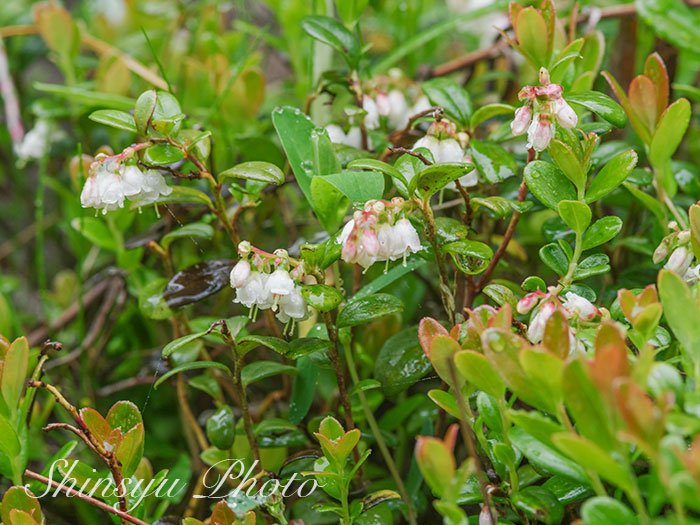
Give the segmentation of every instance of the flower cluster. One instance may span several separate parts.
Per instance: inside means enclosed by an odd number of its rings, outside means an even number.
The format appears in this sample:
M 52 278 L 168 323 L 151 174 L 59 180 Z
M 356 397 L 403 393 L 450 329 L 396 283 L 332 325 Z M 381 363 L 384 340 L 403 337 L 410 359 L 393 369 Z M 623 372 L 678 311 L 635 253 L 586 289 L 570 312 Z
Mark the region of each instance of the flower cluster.
M 305 319 L 309 316 L 309 311 L 301 292 L 300 282 L 304 280 L 303 270 L 298 264 L 289 272 L 289 266 L 294 263 L 288 256 L 286 250 L 277 250 L 272 254 L 266 253 L 251 246 L 249 242 L 244 241 L 239 244 L 238 251 L 242 258 L 232 269 L 230 275 L 230 286 L 236 290 L 234 302 L 242 304 L 251 309 L 251 317 L 255 316 L 258 310 L 270 309 L 275 312 L 277 319 L 284 323 L 299 321 Z
M 526 294 L 517 304 L 516 309 L 519 314 L 526 314 L 532 311 L 539 302 L 539 307 L 532 316 L 528 329 L 527 336 L 531 343 L 538 343 L 542 341 L 546 324 L 554 312 L 559 310 L 569 319 L 577 319 L 583 321 L 592 321 L 596 316 L 601 315 L 601 311 L 587 299 L 573 292 L 567 292 L 564 297 L 564 301 L 560 301 L 558 297 L 553 294 L 536 291 Z M 575 350 L 582 347 L 577 341 L 572 328 L 569 332 L 570 347 Z
M 410 115 L 418 113 L 430 107 L 427 97 L 423 96 L 418 99 L 415 104 L 411 107 L 403 93 L 397 89 L 392 89 L 387 93 L 375 87 L 373 96 L 366 94 L 363 98 L 362 108 L 365 112 L 363 123 L 367 131 L 378 129 L 381 123 L 381 118 L 385 118 L 389 129 L 398 129 L 404 127 L 407 123 Z M 333 143 L 349 145 L 358 149 L 362 148 L 361 139 L 361 131 L 359 125 L 353 125 L 346 133 L 339 125 L 331 124 L 326 127 L 330 139 Z
M 519 100 L 527 100 L 526 104 L 515 111 L 514 119 L 511 123 L 511 129 L 514 135 L 521 135 L 527 131 L 528 138 L 527 147 L 539 151 L 545 150 L 554 136 L 555 131 L 554 122 L 569 130 L 577 125 L 578 118 L 575 112 L 562 96 L 563 90 L 562 85 L 550 83 L 549 71 L 541 67 L 539 75 L 541 86 L 526 86 L 521 89 L 518 96 Z
M 406 201 L 400 197 L 396 197 L 390 202 L 378 200 L 368 201 L 362 211 L 356 211 L 352 219 L 345 226 L 337 239 L 338 243 L 343 244 L 342 259 L 347 262 L 360 264 L 365 270 L 375 262 L 403 259 L 410 253 L 415 253 L 421 249 L 420 239 L 415 229 L 403 212 Z
M 700 280 L 700 264 L 693 265 L 695 258 L 691 245 L 691 232 L 688 230 L 680 230 L 673 232 L 665 237 L 656 249 L 653 255 L 653 261 L 656 265 L 668 257 L 667 262 L 663 267 L 677 274 L 690 284 Z M 669 228 L 673 230 L 678 230 L 678 224 L 674 221 L 669 224 Z M 669 251 L 671 255 L 668 258 Z
M 430 126 L 425 136 L 418 140 L 413 146 L 413 150 L 423 147 L 429 150 L 433 157 L 434 163 L 463 163 L 470 162 L 471 158 L 465 153 L 464 149 L 469 139 L 467 133 L 456 133 L 456 126 L 451 122 L 444 119 L 435 122 Z M 478 177 L 476 171 L 474 170 L 458 179 L 463 187 L 470 187 L 478 184 Z M 446 187 L 454 188 L 456 184 L 452 183 Z
M 161 195 L 167 195 L 172 192 L 172 188 L 168 186 L 160 172 L 156 170 L 148 170 L 144 173 L 136 164 L 124 162 L 122 158 L 110 158 L 100 154 L 90 166 L 89 174 L 81 193 L 81 203 L 84 208 L 90 207 L 103 210 L 103 213 L 123 207 L 126 198 L 139 206 L 145 206 L 156 202 Z

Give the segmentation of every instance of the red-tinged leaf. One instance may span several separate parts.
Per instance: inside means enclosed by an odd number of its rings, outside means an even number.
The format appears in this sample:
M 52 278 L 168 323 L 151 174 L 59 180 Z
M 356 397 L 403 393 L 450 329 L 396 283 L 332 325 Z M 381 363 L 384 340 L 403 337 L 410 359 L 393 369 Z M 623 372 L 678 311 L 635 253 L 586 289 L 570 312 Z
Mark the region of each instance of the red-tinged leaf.
M 564 314 L 560 310 L 556 310 L 546 322 L 542 343 L 550 352 L 562 358 L 568 357 L 570 350 L 569 324 Z
M 35 518 L 37 522 L 40 521 L 42 516 L 40 506 L 36 498 L 28 494 L 24 487 L 14 486 L 8 489 L 5 493 L 2 500 L 2 506 L 0 516 L 4 524 L 11 524 L 10 513 L 13 509 L 25 512 L 29 516 Z
M 511 24 L 514 28 L 517 24 L 517 20 L 518 14 L 525 8 L 519 2 L 513 1 L 509 3 L 509 16 L 511 20 Z
M 358 443 L 360 439 L 361 434 L 359 429 L 353 429 L 345 433 L 345 434 L 337 443 L 336 452 L 340 457 L 342 462 L 350 453 L 353 449 Z
M 651 140 L 651 133 L 645 126 L 632 108 L 630 101 L 625 92 L 613 76 L 609 72 L 605 71 L 601 73 L 608 83 L 624 109 L 633 127 L 645 144 L 650 144 Z
M 510 304 L 506 303 L 499 309 L 495 316 L 491 317 L 488 322 L 487 325 L 488 328 L 500 328 L 506 330 L 510 329 L 512 325 L 512 308 Z
M 617 325 L 611 322 L 602 322 L 596 335 L 595 344 L 596 348 L 599 348 L 605 345 L 614 345 L 626 348 L 625 339 L 625 335 Z
M 126 433 L 130 429 L 143 422 L 141 414 L 137 406 L 133 402 L 121 400 L 114 404 L 109 411 L 106 417 L 106 419 L 112 428 L 121 428 L 122 433 Z
M 481 353 L 470 350 L 462 350 L 455 355 L 455 365 L 462 376 L 466 378 L 468 382 L 477 388 L 498 399 L 503 397 L 505 393 L 505 384 L 488 359 Z
M 619 289 L 617 295 L 621 310 L 627 319 L 631 321 L 633 317 L 634 308 L 637 303 L 637 298 L 634 293 L 629 290 L 625 289 Z
M 527 53 L 526 56 L 532 57 L 533 65 L 537 69 L 548 66 L 549 60 L 547 38 L 547 25 L 542 14 L 532 7 L 527 7 L 519 12 L 517 18 L 516 25 L 514 26 L 519 45 Z
M 435 495 L 441 497 L 446 494 L 451 485 L 456 466 L 453 454 L 453 444 L 456 437 L 457 425 L 453 424 L 448 431 L 444 441 L 434 437 L 418 436 L 417 439 L 415 453 L 416 460 L 423 476 Z
M 594 358 L 590 365 L 592 377 L 600 393 L 606 397 L 608 403 L 614 402 L 613 386 L 616 380 L 629 376 L 630 370 L 629 360 L 627 354 L 627 350 L 624 345 L 614 344 L 608 344 L 597 348 Z
M 228 506 L 224 501 L 220 501 L 215 507 L 211 517 L 211 521 L 212 525 L 233 525 L 236 519 L 235 514 Z
M 29 514 L 21 510 L 16 509 L 12 509 L 9 514 L 9 521 L 6 523 L 9 525 L 38 525 L 38 522 Z
M 442 335 L 438 335 L 433 338 L 430 349 L 430 354 L 429 358 L 436 372 L 444 382 L 452 386 L 458 388 L 464 384 L 464 379 L 458 372 L 454 364 L 454 356 L 461 350 L 461 346 L 453 339 L 448 336 Z M 457 376 L 457 384 L 455 384 L 453 373 Z
M 647 77 L 643 75 L 639 75 L 632 80 L 629 89 L 629 98 L 631 107 L 645 127 L 651 132 L 656 128 L 657 118 L 658 117 L 656 109 L 657 92 L 656 87 L 652 81 Z
M 80 410 L 80 415 L 85 424 L 92 435 L 104 444 L 111 444 L 111 440 L 112 428 L 102 415 L 98 412 L 90 407 L 87 407 Z
M 658 297 L 655 285 L 651 284 L 646 287 L 638 297 L 637 301 L 640 306 L 644 307 L 654 303 L 658 303 Z
M 433 339 L 437 336 L 450 336 L 449 332 L 436 320 L 429 317 L 424 317 L 419 324 L 418 335 L 421 346 L 427 357 L 430 359 L 431 357 L 430 349 L 432 344 Z
M 628 433 L 634 437 L 639 445 L 643 447 L 648 454 L 654 454 L 658 449 L 659 443 L 665 432 L 664 421 L 668 407 L 661 398 L 661 406 L 656 404 L 641 387 L 628 378 L 616 381 L 616 398 L 618 408 L 627 427 Z
M 547 32 L 547 55 L 551 61 L 555 35 L 556 17 L 555 6 L 553 0 L 544 0 L 540 7 L 540 11 L 545 21 Z
M 657 120 L 662 114 L 668 105 L 669 97 L 669 79 L 666 67 L 660 55 L 656 52 L 648 57 L 645 63 L 644 70 L 644 75 L 650 79 L 654 84 L 656 88 L 656 106 Z
M 331 416 L 328 416 L 322 420 L 319 427 L 319 433 L 323 435 L 329 439 L 334 441 L 341 438 L 344 434 L 344 430 L 342 426 L 336 419 Z

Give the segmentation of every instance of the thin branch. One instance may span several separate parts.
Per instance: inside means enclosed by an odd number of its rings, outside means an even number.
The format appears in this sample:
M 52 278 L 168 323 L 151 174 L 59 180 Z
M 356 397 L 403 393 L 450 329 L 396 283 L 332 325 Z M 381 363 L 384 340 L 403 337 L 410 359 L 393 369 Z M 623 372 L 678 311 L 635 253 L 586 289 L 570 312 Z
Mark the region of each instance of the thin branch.
M 84 501 L 100 509 L 115 515 L 124 520 L 137 525 L 149 525 L 148 523 L 132 516 L 126 512 L 117 509 L 101 501 L 53 480 L 45 477 L 40 474 L 26 469 L 23 476 L 37 481 L 52 488 L 56 488 L 65 493 L 68 497 L 75 496 Z
M 402 147 L 389 147 L 388 150 L 392 153 L 402 153 L 410 155 L 417 158 L 422 161 L 425 165 L 429 165 L 434 164 L 419 152 L 413 151 L 409 149 Z

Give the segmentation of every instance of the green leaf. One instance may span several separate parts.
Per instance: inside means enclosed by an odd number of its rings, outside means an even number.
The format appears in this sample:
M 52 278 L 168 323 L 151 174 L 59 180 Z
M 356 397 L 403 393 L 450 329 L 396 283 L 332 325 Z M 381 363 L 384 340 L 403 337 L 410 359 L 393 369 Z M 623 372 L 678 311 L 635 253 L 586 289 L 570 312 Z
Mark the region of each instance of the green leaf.
M 186 224 L 164 235 L 160 242 L 162 247 L 167 250 L 174 240 L 188 238 L 211 239 L 214 235 L 214 230 L 212 226 L 205 223 L 198 222 L 196 223 Z
M 374 199 L 381 199 L 384 192 L 384 188 L 385 184 L 384 177 L 381 173 L 374 171 L 346 171 L 342 173 L 320 176 L 324 181 L 329 183 L 353 202 L 363 202 Z M 312 179 L 312 189 L 316 178 Z
M 231 407 L 227 405 L 222 405 L 207 419 L 206 426 L 206 432 L 208 440 L 216 447 L 222 450 L 228 450 L 233 444 L 235 436 L 235 424 L 233 411 Z
M 409 388 L 427 374 L 433 368 L 420 345 L 416 327 L 409 327 L 389 337 L 381 348 L 374 364 L 374 378 L 381 382 L 384 394 L 388 397 L 393 397 Z
M 225 365 L 221 363 L 212 361 L 193 361 L 195 362 L 186 363 L 168 371 L 154 383 L 154 389 L 171 377 L 179 373 L 195 369 L 210 368 L 217 368 L 225 371 L 228 375 L 232 376 L 230 369 Z
M 258 347 L 263 346 L 272 350 L 282 355 L 286 355 L 289 350 L 289 343 L 280 338 L 271 336 L 253 335 L 248 335 L 237 341 L 237 350 L 240 354 L 244 354 Z
M 332 233 L 338 230 L 343 221 L 347 209 L 350 203 L 348 199 L 329 182 L 322 176 L 314 176 L 311 180 L 310 189 L 313 209 L 319 221 L 323 227 L 328 233 Z
M 61 84 L 51 84 L 39 82 L 34 82 L 33 87 L 38 91 L 53 94 L 67 99 L 87 107 L 96 107 L 114 109 L 128 111 L 134 107 L 134 99 L 111 93 L 105 93 L 97 91 L 92 91 L 73 86 L 68 86 Z
M 185 153 L 180 148 L 167 144 L 157 144 L 144 150 L 142 159 L 144 163 L 150 166 L 164 166 L 176 163 L 185 158 Z
M 389 176 L 393 179 L 397 179 L 406 187 L 409 185 L 401 172 L 393 166 L 385 162 L 376 159 L 368 158 L 352 160 L 347 166 L 350 169 L 355 169 L 377 171 Z
M 200 332 L 181 337 L 170 342 L 163 348 L 162 353 L 162 357 L 166 358 L 167 357 L 174 352 L 188 345 L 189 343 L 202 337 L 207 333 L 205 332 Z
M 312 37 L 332 47 L 341 53 L 347 61 L 350 68 L 355 69 L 357 68 L 361 54 L 361 46 L 354 34 L 349 31 L 341 22 L 331 17 L 316 15 L 303 17 L 300 25 L 303 30 Z
M 139 295 L 138 304 L 142 313 L 151 319 L 162 320 L 167 319 L 173 315 L 173 311 L 168 306 L 163 296 L 163 292 L 168 283 L 168 279 L 160 278 L 151 281 L 143 287 Z
M 89 241 L 99 247 L 112 251 L 117 251 L 119 248 L 117 242 L 109 228 L 102 219 L 95 217 L 77 217 L 71 220 L 71 226 L 85 237 Z
M 549 243 L 541 248 L 539 252 L 540 257 L 545 264 L 559 275 L 562 276 L 568 272 L 569 260 L 562 248 L 556 243 Z
M 321 312 L 328 312 L 336 308 L 343 300 L 343 294 L 336 288 L 331 286 L 320 284 L 306 285 L 302 286 L 302 295 L 309 306 Z
M 556 211 L 559 202 L 563 200 L 576 200 L 576 193 L 574 188 L 564 173 L 556 165 L 540 160 L 528 163 L 524 170 L 524 178 L 531 192 L 546 206 Z
M 295 367 L 272 361 L 256 361 L 245 366 L 241 371 L 241 380 L 243 385 L 246 386 L 254 382 L 283 373 L 294 375 L 298 374 L 298 371 Z
M 548 524 L 556 524 L 560 523 L 564 515 L 564 508 L 553 493 L 546 488 L 539 486 L 530 486 L 512 494 L 510 498 L 513 505 L 534 520 Z
M 474 169 L 474 165 L 462 163 L 442 163 L 425 166 L 409 183 L 408 191 L 411 196 L 417 189 L 424 198 L 434 194 L 451 182 L 453 182 Z
M 2 396 L 7 406 L 10 410 L 12 414 L 16 413 L 22 393 L 24 390 L 27 377 L 29 354 L 29 346 L 26 337 L 20 337 L 11 344 L 5 353 L 1 379 L 1 388 Z
M 422 83 L 422 88 L 432 105 L 442 107 L 449 118 L 453 120 L 462 128 L 468 126 L 472 111 L 472 104 L 471 99 L 465 89 L 453 79 L 446 77 L 438 77 Z
M 696 12 L 679 0 L 638 0 L 634 3 L 639 14 L 647 24 L 649 28 L 668 42 L 688 51 L 697 56 L 698 52 L 697 37 L 700 32 L 700 24 Z
M 448 243 L 442 246 L 441 250 L 446 253 L 450 254 L 455 265 L 464 273 L 470 275 L 474 275 L 482 272 L 485 270 L 493 256 L 493 250 L 487 245 L 478 241 L 466 240 L 461 240 Z
M 565 101 L 582 106 L 596 114 L 618 128 L 624 128 L 627 123 L 627 118 L 625 112 L 622 107 L 611 98 L 601 92 L 595 91 L 579 91 L 566 94 Z
M 655 197 L 653 197 L 641 190 L 631 183 L 625 182 L 623 184 L 625 188 L 655 215 L 660 224 L 666 224 L 666 217 L 664 208 Z
M 124 434 L 122 441 L 118 445 L 116 449 L 115 454 L 122 466 L 122 474 L 128 479 L 136 472 L 143 456 L 145 433 L 143 424 L 139 423 Z
M 298 184 L 308 201 L 312 203 L 310 187 L 311 178 L 314 174 L 313 169 L 312 160 L 311 134 L 316 128 L 312 121 L 299 108 L 287 107 L 277 107 L 272 113 L 272 121 Z
M 583 237 L 582 249 L 587 250 L 603 244 L 614 238 L 621 230 L 623 223 L 619 217 L 615 216 L 607 216 L 598 220 L 591 225 L 585 233 Z
M 283 354 L 286 358 L 294 360 L 330 347 L 332 343 L 327 339 L 312 337 L 304 337 L 302 338 L 293 339 L 289 344 L 288 350 Z
M 547 42 L 548 38 L 554 38 L 554 35 L 548 35 L 547 25 L 541 13 L 531 7 L 522 9 L 518 14 L 515 26 L 515 31 L 519 45 L 525 53 L 526 57 L 532 59 L 535 69 L 548 66 L 550 58 L 547 48 Z
M 130 114 L 122 111 L 104 109 L 106 110 L 97 110 L 89 115 L 90 120 L 112 127 L 136 133 L 137 131 L 134 119 Z
M 506 150 L 496 143 L 490 142 L 483 142 L 476 139 L 471 139 L 469 143 L 472 159 L 478 171 L 484 179 L 493 184 L 500 182 L 516 174 L 518 170 L 517 164 L 514 159 Z
M 580 461 L 585 457 L 585 467 L 592 470 L 605 480 L 628 492 L 632 490 L 634 482 L 630 473 L 623 465 L 623 463 L 612 458 L 607 452 L 591 441 L 581 436 L 569 433 L 557 433 L 551 437 L 556 446 L 572 459 L 576 461 Z
M 407 260 L 406 264 L 397 264 L 386 273 L 382 274 L 368 284 L 362 287 L 353 297 L 353 299 L 358 299 L 380 291 L 405 275 L 426 264 L 427 260 L 417 257 L 412 257 Z
M 143 419 L 139 409 L 133 402 L 123 400 L 115 403 L 110 409 L 105 419 L 109 426 L 113 429 L 119 428 L 124 434 L 138 425 L 143 423 Z
M 585 190 L 587 179 L 587 174 L 579 159 L 572 149 L 566 144 L 559 140 L 554 139 L 550 143 L 548 151 L 554 162 L 581 193 Z
M 403 303 L 396 296 L 389 294 L 373 294 L 349 301 L 337 317 L 337 324 L 338 328 L 342 328 L 366 324 L 384 316 L 393 313 L 403 311 L 404 307 Z
M 440 389 L 433 389 L 428 392 L 428 397 L 438 406 L 454 417 L 459 418 L 461 415 L 457 401 L 451 393 Z
M 538 440 L 519 427 L 513 427 L 508 431 L 508 436 L 511 442 L 528 460 L 538 471 L 542 471 L 550 475 L 557 474 L 573 480 L 585 485 L 589 484 L 584 472 L 580 465 L 572 461 L 557 451 Z
M 677 274 L 669 270 L 663 269 L 658 274 L 658 283 L 659 295 L 663 308 L 665 319 L 674 334 L 687 354 L 696 365 L 700 362 L 700 310 L 689 288 Z
M 502 399 L 505 394 L 505 385 L 489 360 L 483 354 L 470 350 L 462 350 L 456 354 L 454 359 L 456 367 L 459 372 L 466 380 L 477 388 L 498 399 Z
M 222 172 L 218 176 L 219 182 L 223 183 L 232 178 L 250 180 L 270 184 L 280 185 L 284 182 L 285 178 L 283 171 L 278 167 L 272 163 L 261 161 L 251 161 L 237 165 Z
M 505 114 L 510 115 L 514 114 L 515 109 L 513 106 L 501 103 L 495 103 L 481 107 L 472 113 L 469 125 L 471 130 L 473 130 L 482 123 L 496 116 Z
M 638 520 L 635 514 L 626 505 L 615 499 L 605 496 L 596 496 L 585 501 L 581 508 L 581 516 L 586 525 L 617 525 L 621 524 L 632 525 L 638 525 Z
M 605 254 L 594 254 L 587 257 L 579 263 L 574 272 L 573 277 L 574 280 L 583 279 L 595 275 L 610 272 L 609 257 Z
M 681 98 L 670 105 L 662 115 L 653 135 L 649 151 L 649 161 L 656 170 L 661 169 L 668 160 L 672 157 L 679 145 L 689 125 L 691 114 L 691 109 L 690 104 L 687 99 Z
M 24 487 L 16 486 L 11 486 L 5 493 L 2 500 L 1 518 L 3 523 L 8 525 L 12 525 L 17 522 L 11 520 L 10 516 L 10 512 L 15 509 L 22 511 L 33 517 L 37 523 L 41 522 L 42 515 L 40 505 L 37 498 L 29 495 Z
M 158 204 L 175 203 L 183 203 L 204 204 L 211 208 L 214 208 L 213 204 L 208 195 L 197 189 L 185 186 L 173 186 L 170 195 L 160 196 L 157 202 Z
M 19 438 L 14 428 L 6 418 L 0 413 L 0 450 L 9 458 L 13 459 L 20 455 L 21 449 Z
M 592 217 L 592 213 L 589 207 L 584 202 L 569 200 L 564 200 L 559 202 L 558 207 L 559 214 L 566 224 L 577 234 L 582 235 L 588 227 Z
M 483 293 L 489 297 L 500 306 L 507 304 L 509 304 L 515 309 L 518 299 L 510 288 L 502 284 L 496 283 L 491 283 L 483 288 Z
M 137 100 L 134 109 L 134 113 L 135 125 L 138 131 L 141 135 L 145 135 L 147 131 L 156 106 L 157 98 L 157 94 L 155 90 L 148 90 L 141 94 Z
M 351 397 L 356 394 L 366 391 L 383 387 L 382 386 L 382 383 L 375 379 L 369 378 L 362 380 L 352 386 L 348 392 L 348 396 Z
M 293 424 L 299 424 L 307 414 L 313 402 L 316 391 L 319 372 L 319 369 L 310 357 L 302 357 L 297 360 L 296 365 L 298 372 L 293 385 L 292 392 L 289 404 L 289 421 Z
M 637 154 L 632 149 L 618 154 L 609 161 L 604 166 L 593 179 L 589 186 L 585 196 L 585 202 L 590 204 L 606 195 L 622 184 L 636 165 L 638 160 Z

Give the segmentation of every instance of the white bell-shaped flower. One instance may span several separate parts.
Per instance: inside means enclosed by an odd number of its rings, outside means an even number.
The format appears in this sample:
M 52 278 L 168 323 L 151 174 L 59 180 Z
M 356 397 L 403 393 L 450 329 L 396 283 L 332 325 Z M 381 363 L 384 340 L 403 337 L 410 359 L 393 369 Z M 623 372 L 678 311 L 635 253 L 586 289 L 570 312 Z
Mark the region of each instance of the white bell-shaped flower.
M 294 290 L 295 284 L 290 276 L 288 271 L 282 269 L 278 269 L 269 275 L 266 286 L 267 291 L 274 296 L 285 296 L 290 294 Z
M 531 343 L 539 343 L 543 337 L 546 323 L 549 319 L 556 309 L 556 305 L 552 302 L 546 302 L 540 306 L 539 310 L 534 315 L 528 328 L 527 336 Z
M 290 320 L 302 320 L 308 316 L 308 307 L 305 302 L 301 293 L 301 288 L 297 285 L 294 290 L 289 294 L 281 298 L 279 302 L 279 311 L 275 316 L 282 322 L 287 322 Z
M 253 272 L 242 287 L 237 288 L 234 302 L 242 304 L 250 309 L 260 301 L 260 299 L 265 297 L 265 288 L 262 277 L 262 274 L 258 272 Z
M 565 293 L 565 300 L 561 305 L 572 315 L 574 315 L 585 321 L 591 321 L 598 313 L 598 309 L 589 301 L 585 298 L 572 292 Z
M 246 260 L 241 260 L 234 266 L 230 273 L 230 284 L 232 288 L 239 288 L 245 285 L 247 281 L 251 274 L 250 263 Z

